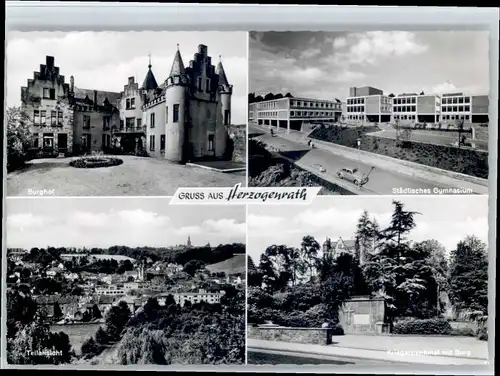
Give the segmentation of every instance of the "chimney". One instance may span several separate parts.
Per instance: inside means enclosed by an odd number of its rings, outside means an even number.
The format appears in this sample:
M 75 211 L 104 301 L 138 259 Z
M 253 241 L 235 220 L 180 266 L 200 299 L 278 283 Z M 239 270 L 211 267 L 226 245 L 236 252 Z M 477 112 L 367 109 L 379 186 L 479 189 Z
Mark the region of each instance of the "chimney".
M 93 99 L 94 105 L 95 105 L 99 104 L 97 102 L 97 90 L 94 90 L 93 93 Z
M 52 56 L 46 56 L 46 66 L 47 68 L 51 68 L 54 67 L 54 57 Z
M 74 77 L 72 76 L 70 76 L 70 92 L 73 93 L 74 91 Z

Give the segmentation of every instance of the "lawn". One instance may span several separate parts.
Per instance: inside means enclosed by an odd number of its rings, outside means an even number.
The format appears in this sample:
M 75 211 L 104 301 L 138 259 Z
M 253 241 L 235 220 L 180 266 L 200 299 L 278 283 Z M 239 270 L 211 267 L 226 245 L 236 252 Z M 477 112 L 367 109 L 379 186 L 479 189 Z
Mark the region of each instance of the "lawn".
M 245 172 L 221 173 L 196 167 L 181 165 L 162 160 L 144 157 L 126 156 L 118 156 L 125 162 L 119 166 L 87 169 L 75 168 L 69 165 L 71 158 L 63 158 L 37 159 L 29 162 L 25 168 L 11 172 L 7 176 L 7 196 L 29 196 L 28 190 L 39 189 L 54 190 L 54 196 L 172 196 L 179 187 L 231 187 L 238 183 L 246 186 L 246 179 Z

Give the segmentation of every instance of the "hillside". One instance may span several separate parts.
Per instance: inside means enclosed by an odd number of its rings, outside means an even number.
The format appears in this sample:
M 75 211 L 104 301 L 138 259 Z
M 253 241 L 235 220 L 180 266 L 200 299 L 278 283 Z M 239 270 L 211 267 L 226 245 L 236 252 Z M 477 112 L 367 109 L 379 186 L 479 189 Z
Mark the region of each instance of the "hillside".
M 236 254 L 231 258 L 227 259 L 227 260 L 206 266 L 206 269 L 212 272 L 223 272 L 227 274 L 246 274 L 246 254 Z

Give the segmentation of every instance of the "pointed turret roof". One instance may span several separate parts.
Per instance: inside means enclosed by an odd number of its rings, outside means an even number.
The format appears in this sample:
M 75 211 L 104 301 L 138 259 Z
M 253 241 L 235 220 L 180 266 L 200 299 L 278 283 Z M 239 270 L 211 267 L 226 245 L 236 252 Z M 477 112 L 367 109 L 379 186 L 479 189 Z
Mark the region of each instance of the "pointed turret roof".
M 151 55 L 149 55 L 149 60 L 148 71 L 142 85 L 142 89 L 147 90 L 154 90 L 158 88 L 158 85 L 153 73 L 151 69 L 152 68 L 151 59 Z
M 219 77 L 219 85 L 229 85 L 222 63 L 221 59 L 221 55 L 219 55 L 219 62 L 216 69 L 216 72 Z
M 172 66 L 170 73 L 170 77 L 184 74 L 185 73 L 185 69 L 181 55 L 179 50 L 179 46 L 177 43 L 177 49 Z

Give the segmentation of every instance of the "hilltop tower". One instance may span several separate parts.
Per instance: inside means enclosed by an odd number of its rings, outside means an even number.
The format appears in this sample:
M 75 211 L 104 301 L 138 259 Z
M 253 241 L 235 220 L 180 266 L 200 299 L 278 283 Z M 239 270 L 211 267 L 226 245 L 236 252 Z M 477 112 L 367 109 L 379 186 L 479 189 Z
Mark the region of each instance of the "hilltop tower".
M 191 241 L 190 236 L 188 236 L 187 243 L 188 244 L 186 244 L 188 248 L 191 248 L 192 244 Z
M 166 141 L 165 150 L 165 158 L 173 162 L 183 163 L 185 159 L 185 144 L 186 132 L 185 125 L 187 121 L 187 107 L 189 76 L 186 72 L 185 67 L 179 49 L 179 45 L 177 45 L 177 49 L 169 76 L 166 81 L 165 104 L 166 102 L 166 124 L 165 137 Z
M 221 156 L 225 153 L 228 134 L 229 127 L 231 124 L 231 101 L 233 90 L 233 85 L 230 85 L 227 78 L 222 62 L 222 58 L 219 54 L 219 62 L 216 69 L 216 73 L 218 76 L 218 91 L 220 98 L 218 109 L 218 115 L 221 121 L 216 122 L 223 125 L 223 126 L 218 127 L 216 137 L 217 140 L 215 152 L 217 156 Z

